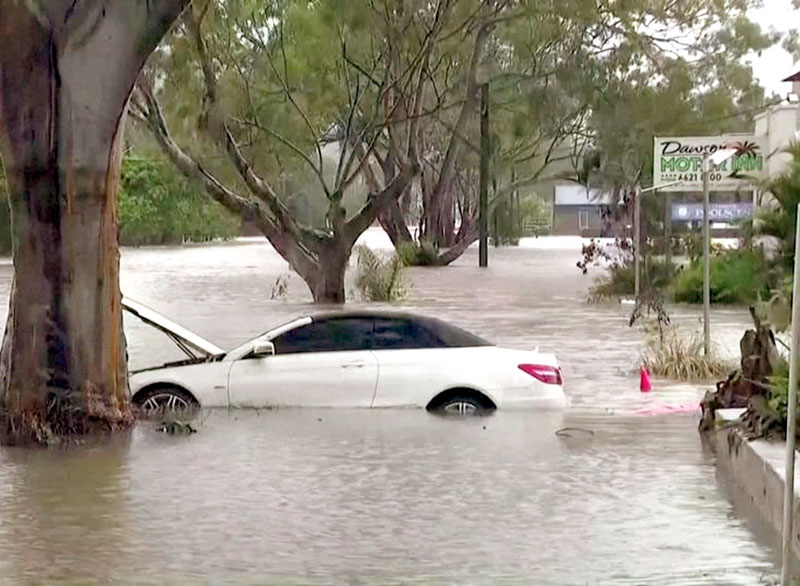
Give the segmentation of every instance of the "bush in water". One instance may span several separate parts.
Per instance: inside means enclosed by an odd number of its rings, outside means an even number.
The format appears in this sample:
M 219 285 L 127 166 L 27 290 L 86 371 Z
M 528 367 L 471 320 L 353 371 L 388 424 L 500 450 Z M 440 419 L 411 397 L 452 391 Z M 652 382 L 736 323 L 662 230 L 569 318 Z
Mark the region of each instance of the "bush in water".
M 403 263 L 397 254 L 393 254 L 389 257 L 385 258 L 364 245 L 360 245 L 354 249 L 358 256 L 357 266 L 356 285 L 363 299 L 369 301 L 395 301 L 404 298 L 408 292 L 408 287 L 402 273 Z

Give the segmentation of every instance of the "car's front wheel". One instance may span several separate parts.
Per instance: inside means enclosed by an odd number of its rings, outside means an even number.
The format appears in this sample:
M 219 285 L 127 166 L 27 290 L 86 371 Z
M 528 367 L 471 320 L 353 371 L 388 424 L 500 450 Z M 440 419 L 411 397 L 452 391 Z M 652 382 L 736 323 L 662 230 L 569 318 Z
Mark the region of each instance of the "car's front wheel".
M 165 413 L 188 411 L 196 409 L 199 405 L 192 395 L 185 390 L 174 387 L 155 387 L 138 393 L 134 398 L 134 402 L 140 409 L 144 415 L 148 417 L 161 415 Z

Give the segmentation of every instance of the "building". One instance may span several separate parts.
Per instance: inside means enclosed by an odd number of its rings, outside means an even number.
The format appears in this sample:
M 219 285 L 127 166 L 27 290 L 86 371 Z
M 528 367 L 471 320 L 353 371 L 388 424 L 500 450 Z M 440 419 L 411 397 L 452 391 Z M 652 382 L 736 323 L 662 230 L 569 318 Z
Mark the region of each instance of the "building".
M 764 173 L 769 177 L 775 177 L 784 171 L 791 161 L 791 156 L 782 150 L 798 139 L 798 132 L 800 125 L 799 104 L 790 102 L 775 105 L 754 117 L 756 135 L 765 137 L 766 164 Z M 800 78 L 800 73 L 795 75 Z
M 585 237 L 597 237 L 603 235 L 605 224 L 603 217 L 604 213 L 612 203 L 612 197 L 610 193 L 603 192 L 597 189 L 591 189 L 576 183 L 558 183 L 554 186 L 553 213 L 553 225 L 552 234 L 557 235 L 579 235 Z

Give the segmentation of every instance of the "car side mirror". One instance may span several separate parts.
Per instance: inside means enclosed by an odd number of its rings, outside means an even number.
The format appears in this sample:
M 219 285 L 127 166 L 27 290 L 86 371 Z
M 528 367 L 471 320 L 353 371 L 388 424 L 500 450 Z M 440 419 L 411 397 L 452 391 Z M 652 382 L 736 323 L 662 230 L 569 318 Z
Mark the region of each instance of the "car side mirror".
M 253 357 L 264 357 L 276 354 L 275 353 L 275 347 L 273 342 L 264 340 L 256 341 L 253 350 Z

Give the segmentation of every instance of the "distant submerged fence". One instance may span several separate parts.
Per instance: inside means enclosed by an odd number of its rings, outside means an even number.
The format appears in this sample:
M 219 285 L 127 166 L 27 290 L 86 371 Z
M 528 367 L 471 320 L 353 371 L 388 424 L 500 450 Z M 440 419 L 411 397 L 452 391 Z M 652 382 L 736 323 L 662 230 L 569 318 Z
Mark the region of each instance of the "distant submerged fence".
M 552 206 L 548 205 L 542 208 L 540 212 L 534 215 L 524 217 L 522 225 L 522 236 L 530 237 L 550 234 L 552 230 Z

